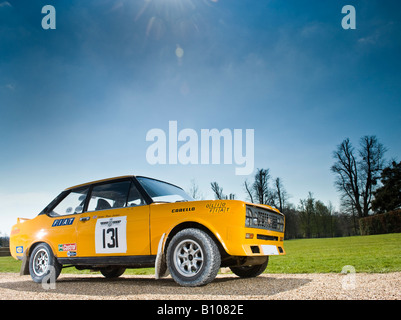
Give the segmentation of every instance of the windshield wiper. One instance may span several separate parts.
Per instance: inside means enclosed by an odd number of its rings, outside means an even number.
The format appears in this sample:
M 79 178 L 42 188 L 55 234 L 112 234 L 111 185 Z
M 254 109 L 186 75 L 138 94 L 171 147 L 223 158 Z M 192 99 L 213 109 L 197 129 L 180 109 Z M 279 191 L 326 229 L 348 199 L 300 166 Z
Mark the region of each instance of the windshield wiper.
M 153 201 L 153 203 L 170 203 L 172 202 L 166 201 Z
M 178 201 L 174 201 L 177 202 L 188 202 L 188 200 L 176 200 Z

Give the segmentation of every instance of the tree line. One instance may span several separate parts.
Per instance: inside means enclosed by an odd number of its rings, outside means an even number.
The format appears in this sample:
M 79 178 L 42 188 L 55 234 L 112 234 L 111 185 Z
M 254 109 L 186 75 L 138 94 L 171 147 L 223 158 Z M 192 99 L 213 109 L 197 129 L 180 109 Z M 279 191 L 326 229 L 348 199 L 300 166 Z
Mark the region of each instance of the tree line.
M 315 198 L 310 191 L 305 199 L 300 199 L 297 206 L 288 201 L 290 197 L 280 177 L 272 178 L 268 168 L 257 169 L 252 181 L 244 180 L 243 187 L 249 202 L 261 204 L 267 204 L 276 208 L 286 215 L 286 224 L 285 235 L 286 239 L 303 238 L 348 236 L 360 234 L 358 220 L 373 214 L 380 214 L 401 208 L 401 162 L 397 163 L 394 159 L 389 162 L 383 157 L 387 150 L 378 140 L 376 136 L 365 136 L 360 139 L 358 147 L 354 147 L 348 138 L 343 140 L 333 152 L 334 162 L 330 169 L 334 176 L 334 183 L 340 195 L 341 205 L 336 211 L 330 201 L 326 204 Z M 215 181 L 210 183 L 215 199 L 235 199 L 235 195 L 231 193 L 227 195 L 223 193 L 223 188 Z M 196 184 L 193 180 L 189 192 L 196 199 L 200 199 L 200 192 Z
M 9 245 L 9 237 L 5 234 L 3 235 L 0 231 L 0 247 L 8 247 Z

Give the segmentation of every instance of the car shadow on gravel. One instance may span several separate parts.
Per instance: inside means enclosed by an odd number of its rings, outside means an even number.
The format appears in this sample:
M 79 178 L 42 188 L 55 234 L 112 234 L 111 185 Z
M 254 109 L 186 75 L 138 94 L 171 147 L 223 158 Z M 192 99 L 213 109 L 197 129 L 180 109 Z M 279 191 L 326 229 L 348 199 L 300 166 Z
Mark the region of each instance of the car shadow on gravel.
M 176 296 L 188 296 L 189 300 L 191 295 L 204 295 L 206 300 L 208 296 L 240 296 L 245 298 L 255 296 L 269 296 L 283 292 L 296 289 L 309 283 L 313 279 L 308 279 L 290 278 L 292 276 L 276 278 L 271 275 L 263 275 L 256 278 L 243 279 L 233 275 L 218 276 L 214 281 L 205 286 L 192 288 L 182 287 L 175 283 L 170 277 L 157 280 L 154 278 L 143 276 L 128 276 L 115 279 L 106 279 L 101 276 L 73 276 L 65 274 L 57 280 L 55 289 L 44 289 L 41 284 L 34 283 L 30 278 L 24 281 L 13 281 L 0 283 L 0 288 L 8 289 L 30 293 L 40 293 L 74 295 L 81 295 L 93 299 L 105 297 L 124 298 L 122 297 L 144 295 L 154 295 L 156 299 L 158 295 L 168 296 L 172 299 Z

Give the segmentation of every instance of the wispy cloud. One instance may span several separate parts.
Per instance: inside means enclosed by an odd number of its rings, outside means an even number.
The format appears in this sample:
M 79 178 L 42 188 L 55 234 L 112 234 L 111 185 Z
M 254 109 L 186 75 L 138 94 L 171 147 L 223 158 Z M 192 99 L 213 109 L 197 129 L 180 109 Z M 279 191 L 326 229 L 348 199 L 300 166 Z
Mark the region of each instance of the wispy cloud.
M 389 21 L 387 22 L 386 22 L 374 25 L 373 24 L 374 28 L 375 29 L 365 36 L 358 39 L 358 43 L 360 44 L 369 45 L 373 45 L 378 46 L 376 45 L 392 44 L 392 38 L 391 36 L 397 32 L 395 28 L 396 28 L 397 25 L 393 21 Z
M 0 3 L 0 7 L 12 7 L 12 5 L 7 1 L 2 2 Z
M 5 87 L 10 90 L 13 91 L 15 91 L 16 86 L 14 85 L 16 84 L 8 83 L 10 84 L 6 84 Z
M 368 44 L 375 45 L 379 42 L 381 37 L 381 32 L 378 30 L 376 30 L 370 34 L 365 36 L 358 39 L 358 43 L 363 44 Z

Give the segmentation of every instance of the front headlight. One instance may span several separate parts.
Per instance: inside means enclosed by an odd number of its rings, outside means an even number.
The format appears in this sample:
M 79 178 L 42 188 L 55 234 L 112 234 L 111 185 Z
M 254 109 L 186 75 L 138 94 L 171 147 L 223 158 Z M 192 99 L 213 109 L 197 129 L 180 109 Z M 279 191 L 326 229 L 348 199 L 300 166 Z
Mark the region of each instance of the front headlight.
M 248 207 L 246 210 L 246 217 L 245 226 L 247 227 L 251 227 L 252 225 L 252 221 L 253 217 L 252 210 Z
M 281 230 L 281 233 L 284 229 L 284 217 L 280 216 L 279 216 L 277 220 L 277 225 L 279 226 L 277 226 L 280 232 Z
M 253 226 L 256 227 L 258 226 L 258 216 L 257 212 L 253 212 L 253 216 L 252 221 Z
M 245 226 L 248 227 L 257 227 L 258 225 L 258 216 L 257 212 L 254 212 L 251 208 L 247 207 L 246 212 L 246 219 Z

